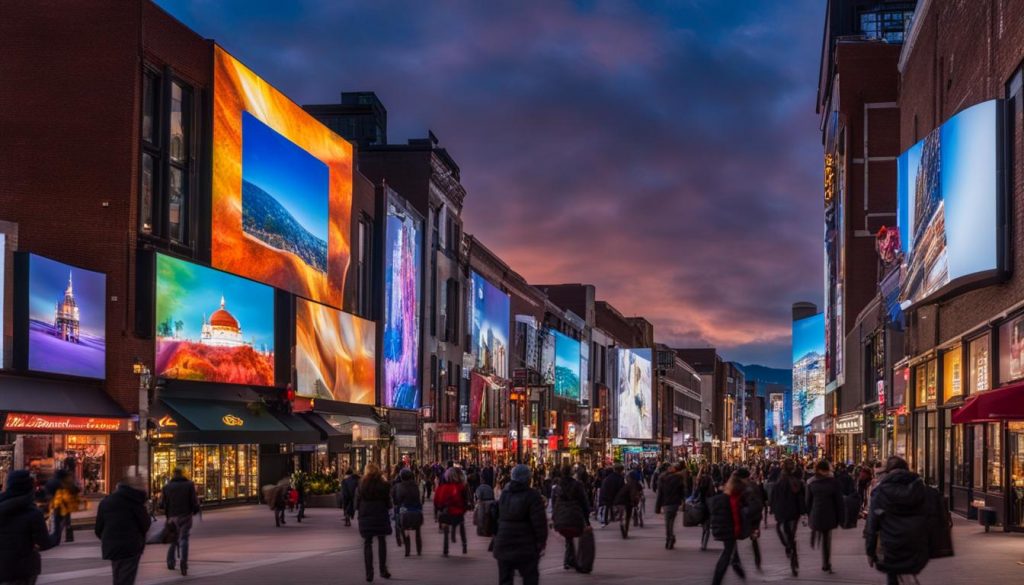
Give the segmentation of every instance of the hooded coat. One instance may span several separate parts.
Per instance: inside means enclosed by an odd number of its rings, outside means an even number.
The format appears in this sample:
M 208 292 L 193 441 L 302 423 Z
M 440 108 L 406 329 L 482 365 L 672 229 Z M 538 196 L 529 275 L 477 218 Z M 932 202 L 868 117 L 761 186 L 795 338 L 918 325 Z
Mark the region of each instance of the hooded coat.
M 497 508 L 498 525 L 497 532 L 494 538 L 493 555 L 498 561 L 515 562 L 523 562 L 539 559 L 540 551 L 545 548 L 548 536 L 548 524 L 543 500 L 540 494 L 523 482 L 513 481 L 502 492 Z
M 798 477 L 782 472 L 770 491 L 770 509 L 777 522 L 786 522 L 796 520 L 804 513 L 805 501 L 805 483 Z
M 3 492 L 0 496 L 0 583 L 11 581 L 28 580 L 40 574 L 41 570 L 40 553 L 35 549 L 44 550 L 52 547 L 42 512 L 34 504 L 32 491 L 24 493 Z
M 841 488 L 839 482 L 830 475 L 816 474 L 807 484 L 807 503 L 808 523 L 812 530 L 823 532 L 832 530 L 838 527 L 844 515 L 844 509 Z
M 101 541 L 102 558 L 108 560 L 126 559 L 142 554 L 145 547 L 146 534 L 150 527 L 151 519 L 145 507 L 146 492 L 121 484 L 115 491 L 100 502 L 97 512 L 94 531 Z
M 358 524 L 360 535 L 364 538 L 386 535 L 391 533 L 391 524 L 390 520 L 391 500 L 390 486 L 383 478 L 377 477 L 362 480 L 356 492 L 355 505 L 358 511 Z
M 871 498 L 865 531 L 866 554 L 876 560 L 876 567 L 881 571 L 902 574 L 917 574 L 925 567 L 929 559 L 928 514 L 926 488 L 920 476 L 907 470 L 893 470 L 885 475 L 874 490 Z

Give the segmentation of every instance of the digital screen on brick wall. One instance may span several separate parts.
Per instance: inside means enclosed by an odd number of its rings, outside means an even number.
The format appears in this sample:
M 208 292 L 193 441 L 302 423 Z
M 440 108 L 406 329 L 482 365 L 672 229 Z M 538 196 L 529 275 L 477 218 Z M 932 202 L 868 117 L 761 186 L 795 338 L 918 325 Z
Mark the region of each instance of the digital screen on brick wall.
M 374 322 L 303 299 L 297 299 L 296 310 L 296 392 L 302 396 L 370 405 L 375 403 L 375 387 L 376 365 L 375 356 L 376 326 Z

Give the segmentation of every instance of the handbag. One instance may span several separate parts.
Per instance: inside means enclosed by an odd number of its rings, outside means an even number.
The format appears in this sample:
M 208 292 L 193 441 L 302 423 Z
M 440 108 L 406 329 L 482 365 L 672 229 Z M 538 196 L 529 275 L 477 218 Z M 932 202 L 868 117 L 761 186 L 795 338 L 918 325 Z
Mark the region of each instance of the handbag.
M 145 544 L 169 544 L 178 540 L 178 531 L 176 523 L 168 521 L 165 517 L 165 519 L 159 519 L 152 523 L 145 539 Z
M 707 516 L 707 509 L 705 504 L 700 501 L 688 501 L 685 507 L 682 520 L 685 527 L 692 527 L 702 525 Z

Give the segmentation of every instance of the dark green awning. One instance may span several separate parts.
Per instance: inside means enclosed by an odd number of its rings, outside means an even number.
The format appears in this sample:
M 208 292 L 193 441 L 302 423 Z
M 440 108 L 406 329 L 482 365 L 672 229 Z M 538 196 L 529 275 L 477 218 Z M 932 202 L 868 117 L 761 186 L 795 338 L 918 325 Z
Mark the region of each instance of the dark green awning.
M 162 398 L 161 401 L 178 426 L 173 430 L 176 443 L 224 444 L 320 443 L 320 433 L 297 416 L 264 411 L 254 413 L 242 401 L 205 400 L 181 398 Z

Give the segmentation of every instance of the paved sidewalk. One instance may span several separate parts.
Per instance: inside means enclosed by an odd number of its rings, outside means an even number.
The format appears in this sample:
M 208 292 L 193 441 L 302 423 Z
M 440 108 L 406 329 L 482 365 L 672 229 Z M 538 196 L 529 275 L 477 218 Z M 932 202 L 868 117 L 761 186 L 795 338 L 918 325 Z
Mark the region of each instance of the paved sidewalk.
M 294 583 L 303 585 L 364 583 L 362 544 L 356 526 L 344 528 L 338 509 L 308 509 L 308 520 L 298 525 L 290 514 L 285 527 L 274 528 L 272 513 L 262 505 L 207 511 L 202 520 L 197 519 L 192 533 L 189 577 L 166 570 L 166 545 L 147 546 L 140 572 L 139 584 L 184 582 L 208 585 L 252 585 Z M 653 494 L 648 494 L 647 526 L 633 529 L 629 540 L 622 541 L 616 524 L 596 529 L 598 557 L 593 574 L 583 575 L 562 570 L 563 539 L 553 532 L 541 564 L 542 582 L 579 585 L 636 583 L 709 584 L 721 546 L 713 541 L 709 552 L 698 551 L 699 529 L 677 527 L 677 549 L 665 551 L 663 518 L 652 513 Z M 986 533 L 976 524 L 957 519 L 955 530 L 956 557 L 933 561 L 919 577 L 922 585 L 1024 584 L 1024 534 Z M 833 576 L 820 572 L 820 552 L 809 548 L 809 531 L 803 526 L 799 531 L 802 570 L 798 579 L 790 577 L 787 561 L 771 524 L 760 539 L 765 560 L 762 574 L 755 571 L 749 542 L 739 545 L 749 583 L 783 583 L 853 585 L 883 585 L 884 577 L 866 565 L 860 528 L 834 533 Z M 486 540 L 476 537 L 469 519 L 469 554 L 463 556 L 457 544 L 448 559 L 441 556 L 441 541 L 428 506 L 423 557 L 406 558 L 392 536 L 389 540 L 389 568 L 396 583 L 477 585 L 497 583 L 496 563 L 486 550 Z M 91 533 L 76 532 L 76 542 L 44 553 L 41 585 L 56 583 L 89 585 L 110 583 L 110 564 L 100 560 L 99 542 Z M 725 583 L 741 583 L 731 573 Z

